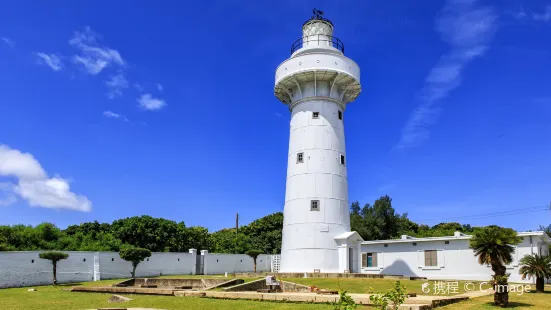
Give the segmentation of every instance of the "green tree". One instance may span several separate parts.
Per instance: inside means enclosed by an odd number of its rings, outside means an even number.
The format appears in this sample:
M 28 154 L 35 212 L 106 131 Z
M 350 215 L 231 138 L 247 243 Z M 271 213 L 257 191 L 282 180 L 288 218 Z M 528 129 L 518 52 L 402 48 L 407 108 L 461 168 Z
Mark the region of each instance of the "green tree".
M 418 225 L 412 222 L 407 218 L 407 214 L 400 214 L 396 212 L 392 205 L 392 200 L 387 194 L 376 200 L 372 207 L 369 203 L 363 206 L 360 210 L 358 202 L 354 202 L 350 208 L 350 219 L 351 229 L 358 232 L 364 240 L 372 240 L 389 239 L 397 237 L 402 233 L 407 233 L 411 230 L 418 230 Z
M 147 249 L 130 246 L 126 246 L 121 249 L 118 255 L 124 260 L 131 262 L 133 268 L 131 273 L 133 278 L 135 278 L 135 273 L 136 269 L 140 262 L 147 258 L 151 256 L 151 252 Z
M 530 279 L 534 276 L 536 279 L 536 292 L 544 292 L 545 279 L 551 278 L 551 256 L 542 256 L 535 254 L 531 254 L 523 257 L 520 261 L 521 267 L 519 271 L 522 276 L 523 280 L 527 278 Z
M 57 265 L 58 261 L 65 259 L 66 259 L 70 256 L 68 254 L 60 252 L 51 251 L 49 252 L 40 253 L 39 256 L 42 259 L 46 259 L 51 261 L 53 268 L 53 285 L 57 285 Z
M 180 225 L 173 221 L 161 218 L 153 218 L 152 216 L 143 216 L 126 218 L 114 221 L 112 225 L 112 233 L 124 244 L 128 244 L 133 246 L 147 249 L 155 252 L 170 251 L 170 246 L 175 244 L 174 239 L 179 232 L 178 227 Z
M 254 273 L 256 273 L 257 267 L 257 259 L 260 254 L 263 254 L 263 252 L 259 250 L 249 250 L 244 253 L 249 256 L 253 259 L 254 269 Z
M 240 227 L 239 232 L 250 237 L 251 244 L 250 248 L 262 250 L 264 253 L 281 254 L 281 245 L 283 221 L 283 215 L 280 211 L 266 216 L 256 220 L 247 225 Z
M 474 255 L 478 257 L 479 264 L 484 265 L 490 265 L 494 274 L 492 279 L 492 283 L 494 288 L 494 304 L 503 307 L 507 307 L 509 302 L 508 293 L 508 276 L 505 265 L 510 264 L 513 260 L 512 254 L 515 250 L 514 245 L 518 244 L 521 240 L 513 229 L 500 227 L 493 225 L 475 232 L 470 241 L 470 248 L 474 250 Z

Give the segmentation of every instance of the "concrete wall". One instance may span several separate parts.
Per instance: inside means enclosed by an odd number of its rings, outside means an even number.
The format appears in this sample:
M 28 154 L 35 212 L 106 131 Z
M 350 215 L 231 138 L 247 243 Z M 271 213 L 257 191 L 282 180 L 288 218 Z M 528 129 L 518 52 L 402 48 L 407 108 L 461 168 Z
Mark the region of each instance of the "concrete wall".
M 195 274 L 196 255 L 188 253 L 162 253 L 152 253 L 152 256 L 138 265 L 136 272 L 136 277 L 147 277 L 163 275 L 178 275 Z M 132 267 L 131 263 L 120 258 L 118 252 L 99 252 L 99 269 L 101 279 L 124 278 L 131 276 Z
M 132 268 L 131 263 L 122 260 L 117 252 L 69 252 L 69 258 L 58 263 L 57 276 L 59 283 L 79 282 L 118 278 L 130 278 Z M 38 255 L 42 251 L 31 251 L 27 252 L 0 252 L 0 288 L 52 284 L 52 266 L 49 260 L 40 259 Z M 188 275 L 195 274 L 196 268 L 196 253 L 166 253 L 153 253 L 149 259 L 139 264 L 136 273 L 137 277 L 149 277 L 163 275 Z M 205 254 L 205 274 L 217 274 L 243 272 L 253 272 L 253 261 L 248 255 L 232 254 Z M 257 260 L 257 272 L 270 271 L 271 263 L 271 255 L 260 255 Z
M 31 252 L 0 252 L 0 288 L 24 286 L 37 285 L 44 285 L 52 283 L 52 265 L 50 261 L 39 258 L 39 252 L 29 251 Z M 69 254 L 69 258 L 58 262 L 57 269 L 57 278 L 59 283 L 86 281 L 93 281 L 94 259 L 94 252 L 64 252 Z
M 254 266 L 253 259 L 247 255 L 243 254 L 225 254 L 209 253 L 204 256 L 204 274 L 223 274 L 226 272 L 230 273 L 243 272 L 254 272 Z M 271 255 L 259 255 L 257 259 L 257 272 L 271 271 Z
M 361 273 L 425 277 L 429 279 L 456 280 L 479 280 L 488 281 L 493 273 L 490 267 L 479 264 L 473 252 L 469 247 L 469 239 L 462 240 L 449 240 L 449 244 L 445 244 L 445 240 L 431 241 L 421 241 L 412 240 L 401 243 L 387 243 L 387 247 L 382 244 L 362 244 L 361 249 L 363 253 L 377 253 L 377 267 L 361 268 Z M 531 283 L 535 280 L 522 280 L 519 271 L 519 260 L 526 255 L 533 253 L 546 254 L 546 246 L 540 237 L 533 236 L 532 247 L 529 236 L 525 236 L 523 241 L 516 247 L 513 263 L 507 267 L 507 271 L 510 275 L 509 282 L 518 282 Z M 424 250 L 438 250 L 437 256 L 438 266 L 434 267 L 424 266 Z M 415 247 L 412 242 L 418 243 Z

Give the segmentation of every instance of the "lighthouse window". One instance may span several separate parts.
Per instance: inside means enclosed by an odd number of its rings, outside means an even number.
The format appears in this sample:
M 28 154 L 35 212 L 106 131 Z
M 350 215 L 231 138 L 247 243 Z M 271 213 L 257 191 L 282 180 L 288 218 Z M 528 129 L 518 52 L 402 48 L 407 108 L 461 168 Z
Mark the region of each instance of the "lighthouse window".
M 297 156 L 297 163 L 303 163 L 303 153 L 298 153 Z
M 314 119 L 318 119 L 319 117 L 319 112 L 313 112 L 312 117 Z
M 311 203 L 311 211 L 318 211 L 320 210 L 319 201 L 320 200 L 312 200 Z
M 338 117 L 340 121 L 341 119 L 342 121 L 343 117 L 342 111 L 339 110 L 338 113 Z
M 340 163 L 343 165 L 345 165 L 345 156 L 344 155 L 340 155 Z

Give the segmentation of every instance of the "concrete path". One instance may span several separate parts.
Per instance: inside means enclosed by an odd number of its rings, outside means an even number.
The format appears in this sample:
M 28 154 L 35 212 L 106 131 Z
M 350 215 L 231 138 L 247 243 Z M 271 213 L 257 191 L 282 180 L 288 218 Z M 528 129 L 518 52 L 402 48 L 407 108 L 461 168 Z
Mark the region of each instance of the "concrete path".
M 239 292 L 203 291 L 175 291 L 173 295 L 181 297 L 200 297 L 230 299 L 246 299 L 251 300 L 274 301 L 304 302 L 317 303 L 332 303 L 339 301 L 339 295 L 324 295 L 313 293 L 293 293 L 289 292 L 277 293 Z M 400 307 L 400 310 L 422 310 L 429 309 L 469 299 L 467 296 L 418 296 L 407 298 L 406 303 Z M 354 294 L 349 294 L 356 303 L 365 305 L 372 304 L 369 298 L 370 294 Z

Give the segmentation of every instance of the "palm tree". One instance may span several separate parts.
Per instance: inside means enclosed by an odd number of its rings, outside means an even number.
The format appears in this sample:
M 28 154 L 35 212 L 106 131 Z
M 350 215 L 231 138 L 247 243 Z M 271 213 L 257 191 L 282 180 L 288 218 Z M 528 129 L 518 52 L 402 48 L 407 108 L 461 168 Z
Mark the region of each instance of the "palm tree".
M 544 292 L 544 278 L 551 278 L 551 256 L 542 256 L 535 254 L 531 254 L 523 257 L 520 261 L 521 267 L 519 271 L 522 276 L 523 281 L 526 278 L 530 279 L 534 276 L 536 279 L 536 292 Z
M 513 229 L 491 225 L 475 232 L 470 241 L 470 248 L 474 250 L 475 256 L 477 256 L 479 264 L 484 265 L 490 265 L 494 274 L 492 278 L 492 283 L 494 287 L 494 304 L 503 307 L 508 306 L 508 276 L 505 265 L 512 263 L 513 259 L 512 254 L 515 250 L 514 245 L 518 244 L 521 240 Z

